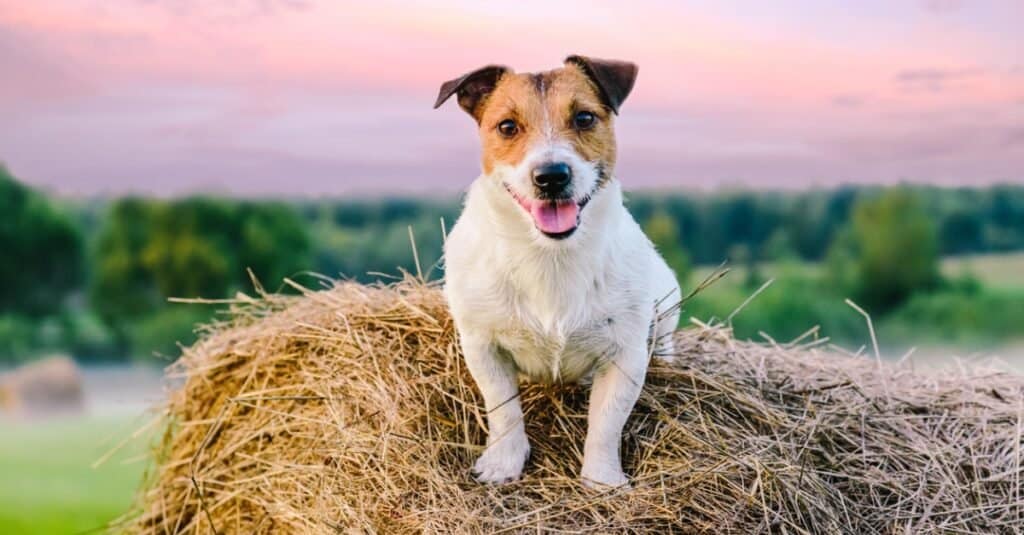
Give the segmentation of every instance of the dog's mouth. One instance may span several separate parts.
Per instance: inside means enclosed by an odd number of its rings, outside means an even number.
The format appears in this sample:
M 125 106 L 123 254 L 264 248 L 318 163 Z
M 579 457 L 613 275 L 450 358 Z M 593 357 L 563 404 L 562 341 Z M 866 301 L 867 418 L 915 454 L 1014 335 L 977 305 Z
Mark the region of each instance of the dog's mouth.
M 563 239 L 572 235 L 578 227 L 582 210 L 591 199 L 590 193 L 578 201 L 570 198 L 558 199 L 528 199 L 514 191 L 508 184 L 503 184 L 505 188 L 517 202 L 532 218 L 537 229 L 546 236 L 553 239 Z

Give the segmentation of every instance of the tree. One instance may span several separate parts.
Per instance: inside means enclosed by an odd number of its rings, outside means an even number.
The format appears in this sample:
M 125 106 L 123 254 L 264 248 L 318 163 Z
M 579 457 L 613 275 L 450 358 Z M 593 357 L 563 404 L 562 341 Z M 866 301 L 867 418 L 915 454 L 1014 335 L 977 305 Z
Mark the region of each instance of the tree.
M 70 218 L 56 209 L 44 196 L 18 183 L 4 167 L 0 166 L 0 242 L 5 260 L 0 261 L 0 312 L 12 312 L 35 316 L 49 314 L 59 310 L 68 294 L 80 285 L 84 271 L 83 240 Z
M 674 220 L 663 210 L 658 210 L 648 219 L 645 231 L 648 237 L 654 244 L 657 249 L 665 259 L 669 266 L 675 273 L 677 279 L 682 285 L 687 278 L 691 267 L 689 257 L 683 247 L 678 228 Z
M 935 227 L 915 196 L 905 189 L 892 189 L 875 198 L 866 198 L 858 201 L 854 208 L 851 221 L 844 237 L 836 240 L 830 255 L 829 266 L 835 280 L 848 279 L 847 274 L 838 272 L 845 270 L 847 261 L 852 263 L 852 291 L 861 304 L 879 313 L 888 311 L 917 292 L 934 288 L 940 280 L 938 258 L 938 241 Z
M 143 260 L 143 252 L 149 244 L 152 229 L 153 207 L 151 202 L 133 198 L 126 198 L 113 203 L 109 209 L 95 246 L 93 275 L 90 287 L 90 298 L 92 306 L 108 325 L 115 326 L 123 320 L 151 312 L 162 304 L 149 267 Z
M 983 222 L 977 213 L 964 210 L 960 210 L 952 213 L 944 219 L 941 225 L 941 240 L 943 253 L 954 255 L 980 251 L 983 238 Z
M 237 258 L 242 243 L 240 213 L 235 203 L 214 199 L 190 198 L 172 202 L 153 205 L 150 231 L 145 248 L 142 252 L 142 260 L 156 285 L 160 295 L 164 297 L 225 297 L 236 281 L 244 279 L 244 267 L 238 265 Z
M 304 221 L 300 219 L 293 208 L 279 203 L 249 203 L 241 206 L 240 221 L 241 225 L 239 234 L 241 239 L 237 252 L 239 267 L 243 270 L 250 269 L 258 280 L 267 284 L 279 284 L 283 278 L 292 276 L 299 271 L 312 269 L 311 240 Z
M 115 334 L 122 349 L 145 355 L 156 347 L 173 347 L 173 342 L 190 337 L 190 326 L 204 314 L 167 306 L 169 297 L 226 297 L 238 290 L 252 288 L 247 268 L 263 283 L 278 285 L 283 277 L 311 267 L 309 237 L 296 210 L 279 203 L 242 202 L 196 197 L 168 202 L 133 199 L 123 199 L 113 203 L 97 240 L 94 275 L 91 288 L 92 305 Z

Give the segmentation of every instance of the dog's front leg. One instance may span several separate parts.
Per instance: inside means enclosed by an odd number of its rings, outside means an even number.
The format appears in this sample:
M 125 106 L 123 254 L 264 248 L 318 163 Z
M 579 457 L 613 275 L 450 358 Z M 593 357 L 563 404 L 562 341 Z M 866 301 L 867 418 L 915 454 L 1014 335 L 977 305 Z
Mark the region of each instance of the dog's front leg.
M 492 342 L 482 337 L 462 335 L 461 342 L 467 366 L 483 396 L 487 413 L 488 431 L 487 447 L 474 466 L 473 471 L 478 481 L 486 483 L 505 483 L 519 478 L 530 451 L 518 394 L 517 374 L 513 363 L 496 352 Z
M 588 429 L 584 447 L 584 456 L 581 474 L 582 482 L 589 487 L 610 486 L 614 487 L 628 485 L 628 481 L 622 469 L 619 452 L 623 427 L 641 391 L 647 368 L 647 356 L 642 346 L 624 351 L 621 357 L 606 364 L 595 375 L 590 396 L 588 411 Z

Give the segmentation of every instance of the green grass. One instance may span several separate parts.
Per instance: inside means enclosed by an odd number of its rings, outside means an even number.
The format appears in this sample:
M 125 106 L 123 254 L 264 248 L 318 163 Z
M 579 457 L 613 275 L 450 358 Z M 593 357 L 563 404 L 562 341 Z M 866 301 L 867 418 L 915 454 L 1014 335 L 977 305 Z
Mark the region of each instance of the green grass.
M 844 343 L 859 343 L 869 337 L 863 318 L 843 302 L 843 297 L 833 292 L 821 282 L 815 266 L 804 263 L 788 263 L 769 266 L 760 271 L 760 279 L 775 278 L 775 282 L 754 298 L 732 318 L 732 324 L 737 338 L 765 341 L 763 335 L 780 342 L 787 342 L 796 338 L 815 326 L 819 326 L 821 334 Z M 685 323 L 692 316 L 706 322 L 712 319 L 723 321 L 756 292 L 760 285 L 759 281 L 750 281 L 743 268 L 732 271 L 724 278 L 705 290 L 686 305 L 682 316 Z M 697 284 L 706 275 L 699 272 L 691 276 L 690 285 Z
M 883 320 L 880 325 L 880 336 L 884 339 L 912 341 L 917 344 L 938 344 L 965 347 L 988 347 L 1024 339 L 1024 289 L 984 287 L 975 291 L 954 291 L 914 296 L 909 301 Z
M 966 274 L 970 274 L 991 288 L 1024 288 L 1024 253 L 1007 253 L 945 258 L 942 263 L 942 270 L 943 274 L 952 278 Z
M 946 278 L 955 279 L 964 275 L 971 275 L 988 287 L 997 289 L 1010 288 L 1024 288 L 1024 252 L 1014 252 L 950 257 L 942 258 L 941 263 L 941 272 Z M 821 275 L 822 265 L 814 262 L 790 261 L 788 262 L 765 262 L 758 265 L 759 274 L 765 278 L 796 274 L 811 277 Z M 737 286 L 748 277 L 744 266 L 730 265 L 731 274 L 719 284 Z M 691 282 L 695 283 L 701 280 L 713 270 L 715 266 L 700 266 L 693 271 Z
M 128 462 L 144 453 L 146 446 L 143 440 L 133 440 L 102 465 L 94 469 L 90 466 L 143 423 L 129 418 L 88 418 L 57 420 L 39 423 L 0 421 L 0 533 L 7 535 L 24 534 L 48 534 L 56 535 L 80 533 L 98 529 L 125 512 L 129 507 L 145 466 L 145 462 Z
M 900 350 L 909 346 L 933 345 L 980 349 L 1018 343 L 1024 340 L 1024 275 L 1024 253 L 946 258 L 942 263 L 942 271 L 950 285 L 934 292 L 917 295 L 888 314 L 872 314 L 881 345 Z M 820 326 L 820 333 L 843 346 L 855 348 L 871 341 L 864 319 L 844 302 L 846 295 L 825 283 L 821 264 L 801 262 L 764 263 L 758 267 L 758 279 L 752 282 L 744 266 L 734 267 L 726 277 L 703 292 L 687 305 L 683 315 L 684 323 L 692 316 L 705 321 L 714 318 L 723 320 L 758 288 L 760 280 L 775 278 L 775 282 L 749 303 L 732 321 L 737 338 L 763 340 L 762 333 L 780 342 L 789 341 L 815 326 Z M 702 267 L 695 270 L 684 287 L 692 287 L 709 274 L 712 268 Z M 977 283 L 965 283 L 964 275 L 970 275 Z

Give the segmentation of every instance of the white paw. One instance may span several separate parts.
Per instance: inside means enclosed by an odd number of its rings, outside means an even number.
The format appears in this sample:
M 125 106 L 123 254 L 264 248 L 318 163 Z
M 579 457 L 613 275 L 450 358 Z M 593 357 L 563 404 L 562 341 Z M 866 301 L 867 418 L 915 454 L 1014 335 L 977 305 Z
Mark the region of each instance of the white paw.
M 621 469 L 621 468 L 610 463 L 584 463 L 581 473 L 581 482 L 588 488 L 594 489 L 613 488 L 617 487 L 630 488 L 628 479 Z
M 526 461 L 530 452 L 530 447 L 525 433 L 509 433 L 489 446 L 479 458 L 473 468 L 473 473 L 476 480 L 482 483 L 502 484 L 517 480 L 521 475 Z

